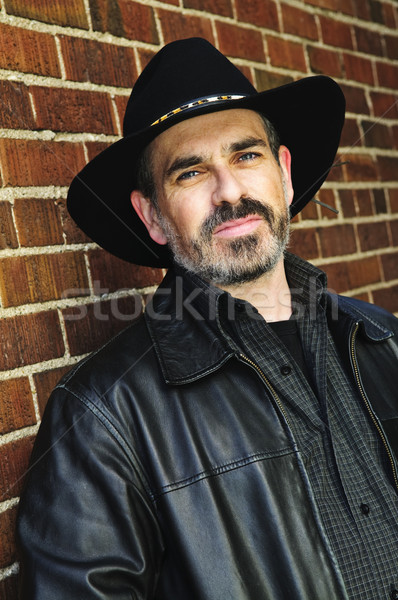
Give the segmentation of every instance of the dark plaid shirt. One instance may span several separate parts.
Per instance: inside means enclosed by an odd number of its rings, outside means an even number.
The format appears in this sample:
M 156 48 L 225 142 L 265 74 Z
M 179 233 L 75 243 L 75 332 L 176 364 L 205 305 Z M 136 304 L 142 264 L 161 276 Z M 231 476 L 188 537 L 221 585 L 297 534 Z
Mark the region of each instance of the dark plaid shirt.
M 191 275 L 189 287 L 203 290 L 194 301 L 203 316 L 212 318 L 219 335 L 224 335 L 260 367 L 278 394 L 302 457 L 320 516 L 341 571 L 350 600 L 390 600 L 398 588 L 398 496 L 393 484 L 386 453 L 360 397 L 353 379 L 347 377 L 342 367 L 328 328 L 322 300 L 327 278 L 318 269 L 292 255 L 287 255 L 285 263 L 288 282 L 293 295 L 294 314 L 307 368 L 307 377 L 280 338 L 252 306 L 245 302 L 231 299 L 229 295 Z

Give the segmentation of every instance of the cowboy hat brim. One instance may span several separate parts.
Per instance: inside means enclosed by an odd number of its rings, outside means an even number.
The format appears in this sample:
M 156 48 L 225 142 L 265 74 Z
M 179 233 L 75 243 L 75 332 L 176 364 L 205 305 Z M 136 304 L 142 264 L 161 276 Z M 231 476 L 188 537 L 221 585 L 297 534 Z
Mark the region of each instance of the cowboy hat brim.
M 156 125 L 125 137 L 113 144 L 88 163 L 72 182 L 67 199 L 69 213 L 82 230 L 94 241 L 114 255 L 129 262 L 154 267 L 169 267 L 172 259 L 168 247 L 156 244 L 150 237 L 145 227 L 133 209 L 130 200 L 130 193 L 136 187 L 134 166 L 145 147 L 160 133 L 183 120 L 211 112 L 236 108 L 250 109 L 265 115 L 274 125 L 279 135 L 281 144 L 287 146 L 292 156 L 292 179 L 294 194 L 290 216 L 295 215 L 314 197 L 326 178 L 333 164 L 337 150 L 344 121 L 345 99 L 340 87 L 331 78 L 324 76 L 311 76 L 283 86 L 224 103 L 197 105 L 194 109 L 181 112 Z

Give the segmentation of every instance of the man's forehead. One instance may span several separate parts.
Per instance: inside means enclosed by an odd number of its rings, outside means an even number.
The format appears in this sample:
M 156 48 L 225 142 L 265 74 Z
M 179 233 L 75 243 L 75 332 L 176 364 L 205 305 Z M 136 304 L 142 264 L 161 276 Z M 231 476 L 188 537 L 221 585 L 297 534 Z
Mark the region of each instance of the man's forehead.
M 234 150 L 235 146 L 241 144 L 243 140 L 252 140 L 253 145 L 257 141 L 268 141 L 264 123 L 260 114 L 248 109 L 229 109 L 193 117 L 185 120 L 173 126 L 155 138 L 150 146 L 151 156 L 156 163 L 171 164 L 178 155 L 192 154 L 197 152 L 206 153 L 208 146 L 216 144 L 222 150 L 226 152 Z M 192 151 L 195 146 L 196 150 Z

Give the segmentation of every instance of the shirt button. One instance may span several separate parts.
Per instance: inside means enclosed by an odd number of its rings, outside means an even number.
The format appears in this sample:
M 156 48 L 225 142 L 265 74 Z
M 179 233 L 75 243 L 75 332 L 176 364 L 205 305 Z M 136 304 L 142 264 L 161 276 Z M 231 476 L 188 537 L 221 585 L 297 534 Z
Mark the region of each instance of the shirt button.
M 370 507 L 366 504 L 362 503 L 360 506 L 361 511 L 364 515 L 368 515 L 370 512 Z M 396 597 L 397 599 L 398 600 L 398 594 Z
M 290 374 L 292 369 L 291 368 L 289 365 L 283 365 L 280 370 L 281 374 L 285 376 Z
M 391 600 L 398 600 L 398 590 L 395 589 L 394 591 L 393 589 L 390 595 L 391 596 Z

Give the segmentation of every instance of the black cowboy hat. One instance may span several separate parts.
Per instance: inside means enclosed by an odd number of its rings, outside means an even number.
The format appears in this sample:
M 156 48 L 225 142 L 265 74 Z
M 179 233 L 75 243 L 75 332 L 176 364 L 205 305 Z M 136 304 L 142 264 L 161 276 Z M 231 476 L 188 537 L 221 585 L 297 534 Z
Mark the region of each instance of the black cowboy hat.
M 279 134 L 281 143 L 288 147 L 292 155 L 292 180 L 295 193 L 291 207 L 291 216 L 297 214 L 314 196 L 327 176 L 335 157 L 344 120 L 345 103 L 341 88 L 331 79 L 324 76 L 311 76 L 283 86 L 258 93 L 245 76 L 224 56 L 207 41 L 198 37 L 173 42 L 163 47 L 148 64 L 137 80 L 128 102 L 123 125 L 123 138 L 110 146 L 85 166 L 72 182 L 67 199 L 68 210 L 78 225 L 91 239 L 116 256 L 136 264 L 158 267 L 170 266 L 171 257 L 167 246 L 161 246 L 152 241 L 145 227 L 130 204 L 130 193 L 136 187 L 135 174 L 137 161 L 144 148 L 159 134 L 180 121 L 202 114 L 233 108 L 245 108 L 260 112 L 272 122 Z

